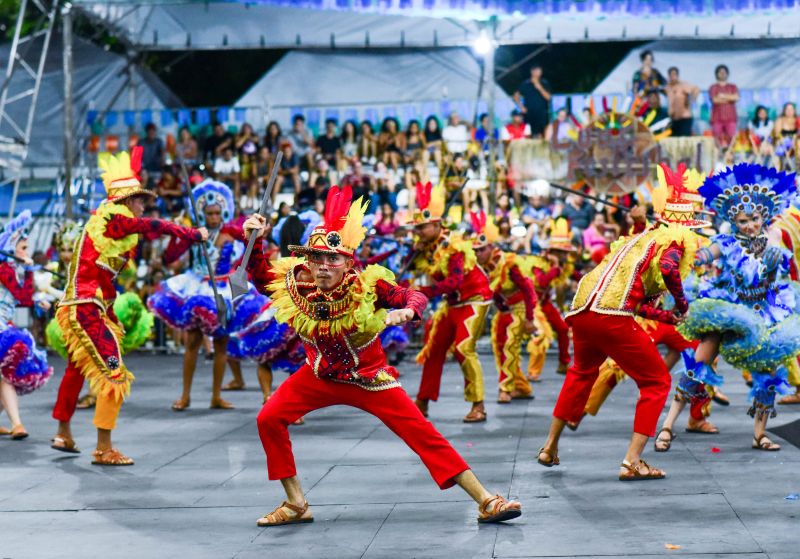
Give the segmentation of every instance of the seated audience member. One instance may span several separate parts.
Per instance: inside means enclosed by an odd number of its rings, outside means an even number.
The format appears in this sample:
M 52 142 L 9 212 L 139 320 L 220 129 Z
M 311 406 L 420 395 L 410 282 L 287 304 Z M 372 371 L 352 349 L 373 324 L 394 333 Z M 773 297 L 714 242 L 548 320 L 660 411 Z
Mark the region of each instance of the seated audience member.
M 392 117 L 387 117 L 383 122 L 377 142 L 378 152 L 382 162 L 387 166 L 395 170 L 399 169 L 406 147 L 406 138 L 399 128 L 399 124 L 396 118 Z
M 198 144 L 188 128 L 184 126 L 179 130 L 179 140 L 175 147 L 175 160 L 178 165 L 185 165 L 188 169 L 199 162 L 199 151 Z
M 575 194 L 571 194 L 566 197 L 566 202 L 562 208 L 560 216 L 565 218 L 569 221 L 573 231 L 579 234 L 589 227 L 595 214 L 595 210 L 592 206 L 584 197 Z
M 471 136 L 468 126 L 464 123 L 456 112 L 452 112 L 449 117 L 447 126 L 443 129 L 441 134 L 444 146 L 448 153 L 454 156 L 461 154 L 462 155 L 466 154 L 468 149 Z
M 550 142 L 555 148 L 564 148 L 569 146 L 574 140 L 573 136 L 576 136 L 578 130 L 568 113 L 567 109 L 562 107 L 557 111 L 555 120 L 549 123 L 545 131 L 544 139 Z
M 375 222 L 374 227 L 376 234 L 383 236 L 391 236 L 398 230 L 401 224 L 400 223 L 396 216 L 395 209 L 388 203 L 383 203 L 380 207 L 380 213 L 377 220 Z
M 298 163 L 304 165 L 310 171 L 313 167 L 313 160 L 315 148 L 313 139 L 306 127 L 305 118 L 301 115 L 296 115 L 293 119 L 293 124 L 292 129 L 286 137 L 291 144 L 293 152 L 298 158 Z
M 221 123 L 214 123 L 212 135 L 206 138 L 204 145 L 204 159 L 208 162 L 214 162 L 216 158 L 221 157 L 224 150 L 225 149 L 233 146 L 233 135 L 228 132 Z
M 337 120 L 330 118 L 325 121 L 325 133 L 317 137 L 316 144 L 318 152 L 318 156 L 321 156 L 328 164 L 331 169 L 338 169 L 338 163 L 341 156 L 342 150 L 341 138 L 337 134 Z
M 216 158 L 214 162 L 213 171 L 217 179 L 231 187 L 234 193 L 234 200 L 238 200 L 240 187 L 240 175 L 241 169 L 239 161 L 237 157 L 235 157 L 233 147 L 229 146 L 222 151 L 222 155 Z
M 323 176 L 319 176 L 315 180 L 312 186 L 302 189 L 295 199 L 295 208 L 302 210 L 313 207 L 317 200 L 325 200 L 329 189 L 331 185 L 329 181 Z
M 235 150 L 238 155 L 247 154 L 253 155 L 257 152 L 259 144 L 259 139 L 252 127 L 249 123 L 243 123 L 239 131 L 234 138 L 234 146 Z
M 347 163 L 352 159 L 358 157 L 359 153 L 359 140 L 355 122 L 350 119 L 343 124 L 340 137 L 341 147 L 341 153 L 342 157 L 339 158 L 339 164 L 336 170 L 343 173 L 347 167 Z
M 298 195 L 301 190 L 300 165 L 300 159 L 296 153 L 294 153 L 294 148 L 290 142 L 285 142 L 282 147 L 283 155 L 278 171 L 278 183 L 275 188 L 279 192 L 291 191 Z
M 160 178 L 157 184 L 156 190 L 158 197 L 158 206 L 165 214 L 174 215 L 184 208 L 184 199 L 185 193 L 171 166 L 164 166 L 162 170 Z
M 373 164 L 377 161 L 377 139 L 374 133 L 372 123 L 368 120 L 361 121 L 358 138 L 358 154 L 362 162 L 366 163 Z
M 426 119 L 423 134 L 425 143 L 424 160 L 426 165 L 432 158 L 437 168 L 441 169 L 442 165 L 443 142 L 442 133 L 438 118 L 432 114 Z
M 472 137 L 473 141 L 479 146 L 480 153 L 486 155 L 489 151 L 490 144 L 489 137 L 490 139 L 489 130 L 489 115 L 486 113 L 482 113 L 479 118 L 479 123 L 473 132 Z M 496 143 L 500 135 L 498 128 L 494 128 L 492 135 Z
M 511 111 L 511 121 L 502 128 L 500 139 L 506 144 L 512 141 L 531 138 L 531 129 L 529 124 L 524 121 L 523 115 L 517 108 Z
M 274 158 L 281 149 L 281 144 L 287 140 L 283 135 L 280 125 L 275 121 L 271 121 L 267 126 L 264 138 L 261 146 L 267 148 L 269 154 Z
M 422 153 L 425 148 L 424 136 L 422 133 L 418 120 L 412 120 L 408 123 L 405 135 L 405 144 L 404 163 L 406 167 L 413 165 L 414 162 L 422 158 Z

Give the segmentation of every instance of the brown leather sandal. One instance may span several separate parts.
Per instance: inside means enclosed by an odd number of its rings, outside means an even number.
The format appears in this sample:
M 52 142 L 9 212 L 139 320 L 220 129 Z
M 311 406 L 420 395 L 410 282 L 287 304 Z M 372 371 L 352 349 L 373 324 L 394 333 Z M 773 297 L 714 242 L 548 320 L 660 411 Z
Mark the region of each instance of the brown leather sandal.
M 11 434 L 11 430 L 8 429 L 4 427 L 0 427 L 0 436 L 7 436 Z
M 531 382 L 537 383 L 541 382 L 541 373 L 537 373 L 539 374 L 528 374 L 527 376 L 527 380 Z
M 524 392 L 515 388 L 510 394 L 512 400 L 531 400 L 535 398 L 532 392 Z
M 719 434 L 719 429 L 714 425 L 705 419 L 704 421 L 693 427 L 689 426 L 684 430 L 689 433 L 705 434 L 712 435 Z
M 221 390 L 226 391 L 242 391 L 246 389 L 246 384 L 243 382 L 237 382 L 236 380 L 232 380 L 226 384 L 222 386 Z
M 221 409 L 226 410 L 231 409 L 235 409 L 235 406 L 229 402 L 221 398 L 217 399 L 212 399 L 209 408 L 212 409 Z
M 640 459 L 637 464 L 631 464 L 624 460 L 621 465 L 626 471 L 619 474 L 619 481 L 638 481 L 664 479 L 667 476 L 665 472 L 657 468 L 652 467 L 643 460 Z M 641 473 L 638 468 L 639 465 L 644 466 L 647 470 L 646 474 Z
M 20 423 L 12 427 L 10 434 L 11 440 L 22 440 L 28 437 L 29 435 L 26 430 L 23 424 Z
M 96 403 L 96 398 L 93 394 L 89 393 L 80 398 L 76 406 L 77 409 L 89 409 L 95 407 Z
M 180 398 L 173 402 L 171 409 L 174 411 L 184 411 L 190 407 L 190 400 L 181 398 Z
M 64 435 L 56 435 L 51 441 L 51 448 L 63 452 L 76 454 L 81 452 L 73 439 Z
M 775 452 L 781 450 L 781 445 L 775 443 L 768 438 L 766 434 L 764 434 L 757 438 L 755 436 L 753 439 L 752 448 L 763 451 L 771 452 Z
M 488 498 L 481 503 L 479 507 L 479 515 L 477 519 L 479 523 L 496 523 L 514 519 L 522 515 L 521 504 L 517 501 L 510 501 L 505 499 L 499 495 Z
M 129 466 L 134 464 L 134 462 L 131 458 L 124 455 L 116 447 L 104 450 L 95 450 L 92 454 L 94 459 L 92 462 L 93 465 L 111 466 Z
M 796 393 L 784 396 L 778 402 L 779 405 L 793 405 L 800 404 L 800 392 L 796 392 Z
M 257 525 L 261 527 L 271 527 L 291 524 L 310 523 L 315 520 L 308 510 L 309 506 L 306 501 L 303 507 L 299 507 L 285 501 L 273 511 L 257 520 Z M 283 509 L 288 509 L 296 514 L 291 516 Z
M 560 465 L 560 460 L 557 453 L 553 453 L 543 447 L 539 449 L 537 457 L 537 462 L 541 465 L 547 467 L 551 467 L 555 466 Z M 550 459 L 548 460 L 542 460 L 541 455 L 544 454 Z
M 662 428 L 659 432 L 654 442 L 654 448 L 655 452 L 665 452 L 669 451 L 671 447 L 671 443 L 676 439 L 676 435 L 671 429 L 667 428 Z M 670 440 L 665 440 L 661 438 L 661 434 L 665 432 L 670 435 Z
M 484 407 L 475 407 L 470 410 L 470 412 L 461 420 L 465 423 L 474 423 L 485 422 L 487 419 L 487 414 Z
M 501 390 L 498 393 L 497 403 L 500 404 L 507 404 L 511 403 L 512 399 L 511 393 Z

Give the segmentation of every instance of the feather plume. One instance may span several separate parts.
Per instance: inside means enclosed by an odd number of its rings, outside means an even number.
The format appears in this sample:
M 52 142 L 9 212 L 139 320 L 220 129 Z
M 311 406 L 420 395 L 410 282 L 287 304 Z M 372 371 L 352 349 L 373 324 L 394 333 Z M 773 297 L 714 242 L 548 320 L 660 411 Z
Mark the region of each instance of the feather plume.
M 442 185 L 438 185 L 431 189 L 430 201 L 428 205 L 428 208 L 432 216 L 437 217 L 443 217 L 445 206 L 445 189 Z
M 478 212 L 471 211 L 469 215 L 470 219 L 471 226 L 474 234 L 478 235 L 485 232 L 485 229 L 487 225 L 487 220 L 486 213 L 482 210 Z
M 369 200 L 362 197 L 357 198 L 350 207 L 344 224 L 340 231 L 343 245 L 348 248 L 355 249 L 361 244 L 366 234 L 366 229 L 363 225 L 364 217 L 369 207 Z
M 662 213 L 665 207 L 668 196 L 668 191 L 666 173 L 669 169 L 665 169 L 663 165 L 659 165 L 657 168 L 659 186 L 653 189 L 651 194 L 653 207 L 655 213 L 660 214 Z
M 324 225 L 327 230 L 340 230 L 345 224 L 352 199 L 352 188 L 348 185 L 343 188 L 336 186 L 331 187 L 327 196 L 324 217 Z
M 135 174 L 137 179 L 139 179 L 142 165 L 143 150 L 143 146 L 136 146 L 131 149 L 130 164 L 130 168 Z
M 417 208 L 421 209 L 427 209 L 431 199 L 432 191 L 432 183 L 428 182 L 423 185 L 423 183 L 418 181 L 415 187 L 415 196 L 416 200 Z

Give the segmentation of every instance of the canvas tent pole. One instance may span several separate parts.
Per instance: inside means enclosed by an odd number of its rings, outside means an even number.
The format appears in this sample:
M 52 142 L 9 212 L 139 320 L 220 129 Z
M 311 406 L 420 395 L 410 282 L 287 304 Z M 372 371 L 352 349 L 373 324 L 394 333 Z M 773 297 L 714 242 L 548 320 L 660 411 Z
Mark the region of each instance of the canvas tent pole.
M 64 99 L 64 189 L 65 219 L 72 219 L 72 195 L 71 191 L 74 156 L 74 142 L 73 138 L 74 126 L 73 120 L 74 116 L 73 93 L 72 20 L 71 4 L 67 2 L 63 7 L 61 13 L 62 18 L 63 48 Z

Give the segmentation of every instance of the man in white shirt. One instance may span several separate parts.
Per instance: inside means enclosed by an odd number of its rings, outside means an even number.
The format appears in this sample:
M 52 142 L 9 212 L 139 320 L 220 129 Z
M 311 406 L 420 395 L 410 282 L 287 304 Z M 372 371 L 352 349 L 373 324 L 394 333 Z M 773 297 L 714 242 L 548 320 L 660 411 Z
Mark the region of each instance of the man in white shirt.
M 223 150 L 222 156 L 216 158 L 214 162 L 213 169 L 214 173 L 218 181 L 223 182 L 232 188 L 234 192 L 234 200 L 239 200 L 240 180 L 240 166 L 238 158 L 234 156 L 233 150 L 230 146 Z
M 442 135 L 447 151 L 451 154 L 462 154 L 466 153 L 471 138 L 470 131 L 467 125 L 462 121 L 457 113 L 453 112 L 449 117 L 447 126 L 442 130 Z

